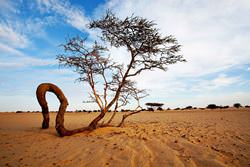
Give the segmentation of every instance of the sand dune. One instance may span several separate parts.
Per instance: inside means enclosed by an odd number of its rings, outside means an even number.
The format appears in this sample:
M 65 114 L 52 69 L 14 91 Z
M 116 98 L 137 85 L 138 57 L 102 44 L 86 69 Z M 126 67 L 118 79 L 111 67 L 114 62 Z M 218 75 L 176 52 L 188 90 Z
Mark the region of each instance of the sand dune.
M 214 166 L 250 166 L 250 109 L 232 110 L 228 109 L 226 110 L 180 111 L 156 112 L 145 112 L 129 117 L 123 128 L 111 127 L 98 129 L 90 133 L 83 133 L 68 137 L 58 137 L 54 127 L 55 113 L 51 113 L 51 125 L 49 129 L 44 130 L 40 128 L 42 119 L 41 113 L 0 113 L 0 166 L 81 166 L 94 166 L 98 167 L 103 166 L 135 166 L 148 167 L 153 166 L 157 167 L 164 166 Z M 70 129 L 88 125 L 89 121 L 98 113 L 66 113 L 65 118 L 65 126 Z M 122 116 L 120 112 L 114 123 L 118 123 Z M 107 118 L 111 115 L 108 114 Z

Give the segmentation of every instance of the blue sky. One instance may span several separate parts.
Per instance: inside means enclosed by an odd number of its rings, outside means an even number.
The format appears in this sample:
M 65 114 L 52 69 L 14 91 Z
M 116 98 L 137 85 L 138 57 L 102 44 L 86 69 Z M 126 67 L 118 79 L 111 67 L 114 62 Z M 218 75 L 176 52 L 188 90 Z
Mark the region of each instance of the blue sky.
M 96 104 L 83 104 L 82 101 L 88 100 L 88 85 L 74 81 L 79 76 L 70 69 L 66 69 L 58 66 L 56 56 L 64 51 L 58 46 L 65 42 L 65 38 L 77 35 L 88 35 L 91 40 L 96 39 L 97 31 L 89 31 L 86 26 L 90 20 L 100 18 L 107 9 L 111 9 L 121 18 L 135 14 L 156 22 L 162 35 L 174 35 L 182 46 L 182 53 L 188 62 L 171 65 L 167 72 L 157 71 L 145 72 L 134 79 L 138 82 L 138 87 L 146 89 L 150 95 L 141 102 L 161 102 L 165 104 L 164 108 L 183 107 L 190 105 L 201 107 L 211 103 L 222 105 L 230 105 L 239 102 L 245 105 L 250 103 L 250 0 L 244 0 L 208 0 L 192 0 L 188 1 L 178 0 L 158 0 L 154 1 L 148 0 L 108 0 L 104 1 L 98 0 L 69 1 L 61 0 L 36 0 L 32 1 L 12 0 L 0 0 L 0 111 L 33 110 L 40 110 L 35 95 L 36 87 L 43 82 L 55 83 L 63 90 L 69 101 L 69 110 L 84 109 L 97 109 Z M 112 58 L 117 62 L 126 63 L 127 51 L 123 48 L 110 48 Z M 49 105 L 52 110 L 57 110 L 59 104 L 55 96 L 49 93 L 47 94 Z M 135 103 L 131 102 L 128 107 L 133 107 Z

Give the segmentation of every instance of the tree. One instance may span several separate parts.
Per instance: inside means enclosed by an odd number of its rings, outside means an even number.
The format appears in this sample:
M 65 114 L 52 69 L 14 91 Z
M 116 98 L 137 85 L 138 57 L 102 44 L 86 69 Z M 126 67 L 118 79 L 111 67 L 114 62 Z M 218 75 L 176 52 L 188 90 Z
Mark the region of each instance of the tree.
M 215 104 L 210 104 L 205 108 L 210 109 L 216 109 L 220 107 Z
M 101 30 L 101 39 L 98 43 L 96 40 L 91 48 L 87 47 L 86 42 L 87 38 L 78 36 L 68 39 L 65 44 L 62 45 L 64 49 L 64 54 L 58 55 L 57 58 L 60 64 L 67 67 L 72 67 L 80 76 L 78 80 L 88 83 L 92 91 L 90 95 L 91 100 L 96 102 L 101 112 L 88 126 L 90 130 L 96 129 L 97 127 L 106 124 L 104 123 L 100 125 L 99 122 L 112 107 L 115 107 L 113 116 L 118 108 L 127 104 L 131 98 L 132 98 L 138 101 L 137 109 L 140 108 L 139 101 L 142 98 L 146 96 L 145 90 L 140 90 L 136 87 L 136 83 L 130 79 L 144 71 L 158 69 L 166 71 L 169 64 L 186 61 L 185 60 L 182 55 L 178 54 L 180 50 L 180 46 L 177 41 L 172 35 L 166 36 L 161 36 L 153 21 L 148 21 L 147 19 L 136 16 L 133 15 L 122 20 L 117 17 L 111 12 L 107 11 L 106 15 L 99 20 L 92 21 L 89 25 L 89 29 L 97 29 Z M 114 47 L 124 47 L 127 49 L 129 62 L 127 65 L 115 63 L 108 54 L 108 49 L 107 45 Z M 100 89 L 101 85 L 104 88 Z
M 162 110 L 162 106 L 165 104 L 162 103 L 147 103 L 144 105 L 148 106 L 148 110 L 150 111 L 154 111 L 156 108 L 160 108 L 158 109 Z
M 240 103 L 235 103 L 233 106 L 236 108 L 238 108 L 242 107 Z

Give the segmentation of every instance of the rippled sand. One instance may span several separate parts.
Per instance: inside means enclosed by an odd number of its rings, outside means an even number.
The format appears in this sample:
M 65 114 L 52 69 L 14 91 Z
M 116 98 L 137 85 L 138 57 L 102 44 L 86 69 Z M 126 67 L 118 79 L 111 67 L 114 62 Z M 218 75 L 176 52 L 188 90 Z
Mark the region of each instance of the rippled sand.
M 111 127 L 98 129 L 90 133 L 83 133 L 68 137 L 58 137 L 54 127 L 55 113 L 51 113 L 51 125 L 49 129 L 44 130 L 40 128 L 42 119 L 41 113 L 0 113 L 0 166 L 87 166 L 94 166 L 98 167 L 105 166 L 140 166 L 145 167 L 153 166 L 157 167 L 162 166 L 214 166 L 250 166 L 250 109 L 221 109 L 219 110 L 202 110 L 180 111 L 156 112 L 145 112 L 134 115 L 128 118 L 123 128 Z M 65 126 L 69 129 L 86 126 L 98 113 L 66 113 L 65 118 Z M 119 113 L 114 123 L 117 124 L 121 118 L 122 113 Z M 111 115 L 109 112 L 107 118 Z

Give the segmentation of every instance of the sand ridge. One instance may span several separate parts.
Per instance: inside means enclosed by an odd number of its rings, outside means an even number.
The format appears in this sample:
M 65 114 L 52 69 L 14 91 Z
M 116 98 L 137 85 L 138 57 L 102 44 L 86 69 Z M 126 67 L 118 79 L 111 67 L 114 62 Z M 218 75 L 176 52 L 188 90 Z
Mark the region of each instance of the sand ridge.
M 41 113 L 1 113 L 0 132 L 1 137 L 0 142 L 0 166 L 100 166 L 141 166 L 145 167 L 154 166 L 250 166 L 250 112 L 245 110 L 239 111 L 231 111 L 220 112 L 223 110 L 214 111 L 210 111 L 180 112 L 145 112 L 132 116 L 125 123 L 125 127 L 121 128 L 113 127 L 100 128 L 90 133 L 82 133 L 67 137 L 62 138 L 57 136 L 54 126 L 55 113 L 51 113 L 51 125 L 49 129 L 44 130 L 40 128 L 42 118 Z M 88 124 L 91 119 L 95 117 L 97 113 L 65 113 L 65 126 L 71 128 L 77 128 Z M 118 123 L 122 115 L 119 113 L 114 123 Z

